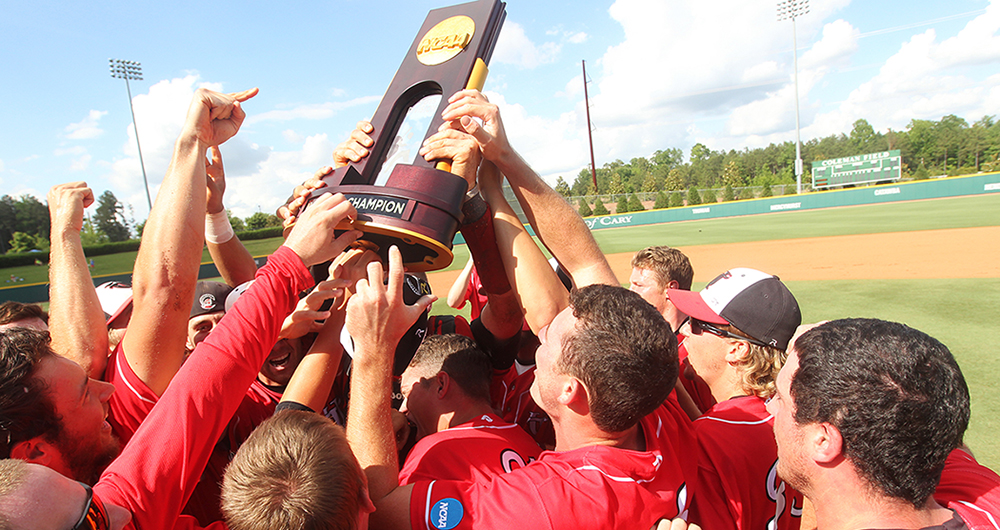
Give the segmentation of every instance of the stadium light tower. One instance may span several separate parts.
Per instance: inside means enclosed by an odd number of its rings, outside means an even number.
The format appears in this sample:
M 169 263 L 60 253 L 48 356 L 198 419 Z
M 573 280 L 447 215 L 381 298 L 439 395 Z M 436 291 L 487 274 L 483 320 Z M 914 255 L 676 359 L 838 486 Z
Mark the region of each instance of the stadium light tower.
M 793 34 L 793 60 L 795 95 L 796 127 L 796 153 L 795 170 L 797 191 L 798 195 L 802 193 L 802 187 L 801 180 L 803 169 L 803 164 L 801 155 L 798 80 L 797 59 L 797 40 L 795 23 L 795 19 L 809 12 L 809 0 L 785 0 L 777 3 L 777 17 L 779 22 L 788 19 L 792 20 Z
M 125 79 L 128 94 L 128 98 L 136 136 L 137 146 L 143 178 L 147 200 L 150 211 L 152 207 L 146 174 L 142 157 L 137 126 L 136 124 L 129 82 L 129 80 L 143 80 L 141 66 L 140 62 L 132 61 L 127 61 L 109 58 L 110 75 L 114 78 Z

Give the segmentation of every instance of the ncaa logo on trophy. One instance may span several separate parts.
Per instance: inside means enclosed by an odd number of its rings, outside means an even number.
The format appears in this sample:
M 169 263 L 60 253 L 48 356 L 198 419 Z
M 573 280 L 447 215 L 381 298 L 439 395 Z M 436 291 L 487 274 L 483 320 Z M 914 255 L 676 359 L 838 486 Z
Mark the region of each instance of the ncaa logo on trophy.
M 505 4 L 498 0 L 481 0 L 430 11 L 371 120 L 374 131 L 368 157 L 335 170 L 322 179 L 327 186 L 313 192 L 310 200 L 325 192 L 343 193 L 358 211 L 358 218 L 337 228 L 358 230 L 364 233 L 357 244 L 376 251 L 386 261 L 389 246 L 395 245 L 400 249 L 405 266 L 412 271 L 431 271 L 447 267 L 453 259 L 452 243 L 462 217 L 461 208 L 467 189 L 467 181 L 450 172 L 450 161 L 427 162 L 416 153 L 424 139 L 436 132 L 443 121 L 440 117 L 451 94 L 467 88 L 483 89 L 487 67 L 505 17 Z

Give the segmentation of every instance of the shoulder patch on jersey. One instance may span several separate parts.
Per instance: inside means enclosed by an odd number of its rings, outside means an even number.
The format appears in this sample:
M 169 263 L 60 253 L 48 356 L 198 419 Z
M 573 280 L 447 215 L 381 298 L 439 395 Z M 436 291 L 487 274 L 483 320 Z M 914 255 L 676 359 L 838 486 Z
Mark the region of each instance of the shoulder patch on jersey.
M 435 528 L 441 530 L 450 530 L 458 525 L 461 521 L 464 515 L 464 509 L 461 503 L 457 499 L 451 498 L 445 498 L 435 503 L 429 515 L 431 525 Z

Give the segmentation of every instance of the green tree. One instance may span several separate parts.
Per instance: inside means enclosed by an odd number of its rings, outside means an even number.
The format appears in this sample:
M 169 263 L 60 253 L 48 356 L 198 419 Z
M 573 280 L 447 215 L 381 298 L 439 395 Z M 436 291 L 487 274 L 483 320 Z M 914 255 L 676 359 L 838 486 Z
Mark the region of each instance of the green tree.
M 621 194 L 625 192 L 625 190 L 621 175 L 617 172 L 612 174 L 607 193 L 611 195 L 616 196 Z
M 41 243 L 37 237 L 23 232 L 15 232 L 9 243 L 10 249 L 7 253 L 21 253 L 33 250 L 43 250 Z
M 676 148 L 672 148 L 664 150 L 657 150 L 652 157 L 652 162 L 654 166 L 667 172 L 682 165 L 683 163 L 683 150 Z
M 768 182 L 764 184 L 761 192 L 760 197 L 771 197 L 773 194 L 772 188 L 770 182 Z
M 677 191 L 683 189 L 684 184 L 683 181 L 682 172 L 677 168 L 673 168 L 667 175 L 664 186 L 666 190 L 673 191 Z
M 669 205 L 671 208 L 675 207 L 679 207 L 683 206 L 683 197 L 681 192 L 671 192 L 669 200 Z
M 857 154 L 868 153 L 877 150 L 878 146 L 876 145 L 879 138 L 874 129 L 865 119 L 859 119 L 854 122 L 852 130 L 849 137 L 851 144 Z
M 698 191 L 696 187 L 692 186 L 688 191 L 687 198 L 687 206 L 697 205 L 701 204 L 702 200 Z
M 929 173 L 923 162 L 921 162 L 914 174 L 914 180 L 927 180 L 929 177 Z
M 627 196 L 623 194 L 619 196 L 616 205 L 616 214 L 621 214 L 630 212 L 629 206 L 629 202 Z
M 628 207 L 630 212 L 636 212 L 645 210 L 645 208 L 641 202 L 635 194 L 631 194 L 628 198 Z
M 657 193 L 656 199 L 653 206 L 654 209 L 662 209 L 670 207 L 669 200 L 666 194 L 662 191 Z
M 81 243 L 83 247 L 88 247 L 109 242 L 107 235 L 97 229 L 93 222 L 88 218 L 84 218 L 81 234 Z M 139 235 L 141 239 L 141 228 L 145 226 L 145 221 L 140 226 L 139 231 Z
M 568 197 L 572 195 L 572 191 L 569 186 L 565 181 L 562 176 L 558 176 L 555 188 L 555 191 L 564 197 Z
M 226 209 L 227 216 L 229 220 L 231 226 L 235 232 L 239 232 L 244 231 L 247 229 L 245 224 L 243 220 L 237 216 L 233 215 L 232 210 Z
M 4 195 L 0 200 L 0 253 L 6 253 L 9 249 L 9 241 L 12 239 L 14 232 L 18 231 L 17 220 L 17 209 L 16 200 L 8 195 Z
M 652 193 L 658 191 L 655 175 L 651 172 L 647 174 L 642 185 L 641 191 L 645 193 Z
M 715 189 L 709 188 L 702 191 L 701 196 L 702 202 L 708 204 L 716 203 L 717 199 Z
M 246 218 L 245 223 L 248 230 L 257 230 L 273 226 L 280 226 L 280 220 L 276 225 L 275 222 L 278 219 L 272 214 L 267 214 L 259 211 Z
M 596 197 L 595 201 L 595 205 L 593 209 L 593 215 L 600 216 L 609 215 L 610 212 L 607 209 L 600 197 Z
M 593 212 L 590 207 L 588 203 L 585 199 L 581 198 L 579 201 L 579 207 L 578 212 L 581 217 L 588 217 L 593 215 Z
M 735 196 L 733 186 L 729 184 L 727 184 L 724 189 L 723 194 L 723 199 L 722 197 L 723 202 L 729 202 L 735 200 Z
M 15 203 L 16 231 L 21 231 L 33 235 L 41 235 L 47 238 L 50 233 L 50 223 L 48 207 L 32 195 L 24 194 Z
M 127 241 L 130 237 L 130 230 L 124 214 L 124 208 L 122 204 L 109 189 L 102 193 L 98 199 L 98 205 L 93 216 L 93 221 L 96 225 L 97 230 L 105 234 L 110 242 Z
M 722 183 L 728 186 L 741 186 L 745 184 L 745 179 L 742 170 L 735 160 L 731 160 L 726 166 L 723 172 L 722 179 Z

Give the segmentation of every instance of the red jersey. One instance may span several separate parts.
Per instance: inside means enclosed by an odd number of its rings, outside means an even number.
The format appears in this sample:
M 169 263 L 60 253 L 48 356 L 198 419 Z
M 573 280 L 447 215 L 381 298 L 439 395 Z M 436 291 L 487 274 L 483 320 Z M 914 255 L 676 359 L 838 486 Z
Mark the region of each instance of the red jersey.
M 735 529 L 744 530 L 798 530 L 801 520 L 803 496 L 777 477 L 777 449 L 773 433 L 773 416 L 767 413 L 764 400 L 755 396 L 743 396 L 719 403 L 694 422 L 699 447 L 697 497 L 693 503 L 690 521 L 698 524 L 703 528 L 717 530 Z
M 475 266 L 473 266 L 467 285 L 462 304 L 459 309 L 465 306 L 465 300 L 471 304 L 470 309 L 470 316 L 469 320 L 474 320 L 479 317 L 488 300 L 487 296 L 482 288 L 482 283 Z
M 222 438 L 216 445 L 202 475 L 182 513 L 195 516 L 201 524 L 222 519 L 221 506 L 221 485 L 225 470 L 239 448 L 257 426 L 272 416 L 281 398 L 281 394 L 255 379 L 246 393 L 235 414 L 230 421 Z
M 646 441 L 647 451 L 633 451 L 598 445 L 561 452 L 543 452 L 538 460 L 521 469 L 494 477 L 491 482 L 421 481 L 414 484 L 410 501 L 411 528 L 416 529 L 505 529 L 516 528 L 580 530 L 585 529 L 644 529 L 652 527 L 659 518 L 685 517 L 690 493 L 688 487 L 696 472 L 695 459 L 681 460 L 682 449 L 696 443 L 690 421 L 682 411 L 668 402 L 640 421 Z
M 1000 530 L 1000 475 L 979 464 L 973 456 L 961 449 L 955 449 L 949 454 L 939 483 L 934 495 L 935 500 L 958 513 L 969 528 L 975 530 L 979 529 Z
M 240 404 L 277 338 L 283 321 L 298 301 L 296 294 L 314 285 L 315 281 L 300 259 L 288 247 L 280 247 L 257 273 L 256 281 L 208 338 L 197 347 L 132 438 L 120 455 L 103 474 L 94 489 L 102 500 L 124 507 L 133 514 L 126 528 L 147 530 L 188 529 L 199 528 L 194 517 L 178 515 L 202 472 L 217 441 Z M 222 522 L 215 522 L 209 528 L 226 528 Z
M 530 388 L 534 381 L 535 365 L 526 368 L 523 372 L 518 373 L 516 361 L 511 367 L 505 370 L 495 371 L 491 385 L 491 400 L 493 408 L 499 412 L 504 421 L 517 424 L 535 439 L 537 443 L 543 447 L 554 447 L 555 443 L 554 430 L 550 419 L 546 413 L 535 403 L 530 395 Z
M 494 476 L 520 468 L 537 459 L 541 451 L 536 442 L 517 425 L 505 422 L 495 414 L 487 414 L 469 422 L 428 435 L 418 441 L 409 454 L 399 476 L 400 486 L 423 480 L 453 480 L 471 482 L 489 482 Z
M 104 380 L 114 385 L 115 389 L 109 400 L 109 412 L 107 420 L 122 444 L 126 444 L 152 409 L 159 398 L 133 371 L 126 359 L 120 342 L 108 359 Z

